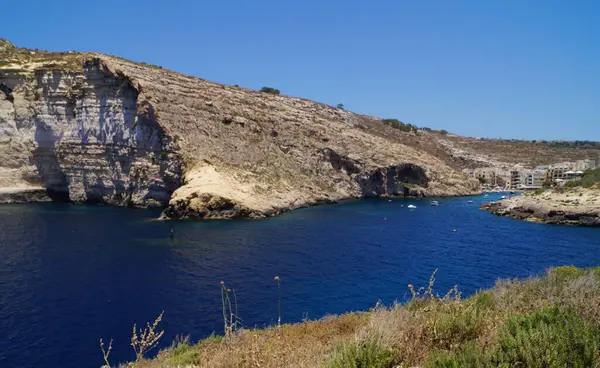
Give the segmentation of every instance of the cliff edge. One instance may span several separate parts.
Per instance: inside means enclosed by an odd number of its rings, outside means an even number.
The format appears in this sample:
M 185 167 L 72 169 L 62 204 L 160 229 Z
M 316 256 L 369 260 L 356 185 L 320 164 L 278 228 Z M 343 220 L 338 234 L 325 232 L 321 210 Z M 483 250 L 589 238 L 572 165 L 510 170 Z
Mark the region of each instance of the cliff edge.
M 165 207 L 164 216 L 170 218 L 224 218 L 261 217 L 298 207 L 350 198 L 396 195 L 465 195 L 479 193 L 479 184 L 454 169 L 444 155 L 427 145 L 428 138 L 415 133 L 402 133 L 383 124 L 380 119 L 361 115 L 308 100 L 218 84 L 166 70 L 159 67 L 95 53 L 51 52 L 18 48 L 3 39 L 0 43 L 0 190 L 44 188 L 51 199 L 85 203 L 98 202 L 130 207 Z

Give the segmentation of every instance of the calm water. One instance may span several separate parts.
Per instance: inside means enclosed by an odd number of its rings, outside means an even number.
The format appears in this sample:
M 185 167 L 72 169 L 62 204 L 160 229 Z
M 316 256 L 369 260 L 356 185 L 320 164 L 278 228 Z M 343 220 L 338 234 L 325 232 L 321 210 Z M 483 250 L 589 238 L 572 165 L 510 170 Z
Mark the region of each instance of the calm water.
M 600 229 L 565 227 L 535 224 L 500 218 L 477 209 L 483 198 L 478 196 L 470 205 L 467 198 L 441 199 L 440 207 L 430 207 L 427 200 L 374 200 L 322 206 L 291 212 L 279 217 L 261 221 L 189 222 L 168 223 L 152 221 L 159 213 L 155 211 L 57 204 L 0 206 L 0 367 L 98 367 L 102 361 L 97 340 L 114 338 L 113 358 L 117 361 L 132 360 L 133 354 L 128 344 L 133 323 L 143 324 L 164 310 L 165 345 L 177 334 L 190 334 L 193 340 L 222 331 L 219 289 L 219 281 L 223 280 L 238 291 L 240 313 L 245 326 L 272 324 L 276 316 L 276 287 L 272 277 L 279 275 L 283 283 L 283 321 L 293 321 L 372 307 L 379 300 L 388 303 L 407 297 L 407 284 L 426 285 L 429 275 L 438 267 L 436 288 L 443 293 L 455 283 L 466 293 L 492 286 L 497 278 L 537 274 L 550 266 L 569 264 L 588 266 L 600 264 Z M 169 240 L 169 228 L 174 223 L 175 242 Z M 418 205 L 416 211 L 405 208 L 410 203 Z

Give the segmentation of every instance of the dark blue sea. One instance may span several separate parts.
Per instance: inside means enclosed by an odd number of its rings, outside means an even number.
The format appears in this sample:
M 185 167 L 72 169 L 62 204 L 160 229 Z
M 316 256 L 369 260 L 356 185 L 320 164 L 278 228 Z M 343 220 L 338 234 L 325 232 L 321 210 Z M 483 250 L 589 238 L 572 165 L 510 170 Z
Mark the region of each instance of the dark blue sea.
M 370 308 L 380 300 L 386 304 L 406 300 L 409 283 L 426 286 L 429 276 L 438 268 L 436 289 L 443 294 L 456 283 L 465 294 L 493 286 L 497 278 L 524 277 L 541 273 L 548 267 L 562 265 L 592 266 L 600 264 L 600 229 L 545 225 L 498 217 L 478 209 L 484 197 L 440 199 L 440 207 L 429 206 L 429 200 L 366 200 L 302 209 L 264 220 L 196 222 L 156 222 L 159 211 L 61 204 L 0 205 L 0 367 L 99 367 L 102 363 L 98 340 L 114 338 L 113 362 L 126 361 L 135 358 L 129 343 L 133 324 L 145 324 L 164 310 L 162 346 L 170 344 L 175 335 L 190 335 L 194 341 L 215 332 L 222 333 L 222 317 L 219 284 L 221 280 L 237 291 L 240 317 L 246 327 L 272 325 L 277 317 L 277 289 L 272 277 L 280 275 L 282 288 L 282 320 L 288 322 Z M 168 235 L 172 225 L 175 233 L 174 241 Z M 408 203 L 416 205 L 416 210 L 407 209 Z

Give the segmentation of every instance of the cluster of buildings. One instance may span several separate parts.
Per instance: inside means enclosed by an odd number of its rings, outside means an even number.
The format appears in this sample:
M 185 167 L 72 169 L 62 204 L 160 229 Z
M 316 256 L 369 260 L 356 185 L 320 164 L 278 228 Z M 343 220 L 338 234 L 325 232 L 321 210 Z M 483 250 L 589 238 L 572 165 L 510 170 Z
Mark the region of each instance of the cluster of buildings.
M 558 184 L 570 180 L 575 180 L 581 177 L 586 170 L 593 169 L 600 166 L 600 158 L 598 162 L 588 159 L 571 162 L 565 162 L 548 165 L 544 165 L 538 166 L 534 169 L 527 169 L 520 166 L 516 166 L 508 169 L 491 167 L 462 170 L 470 177 L 479 179 L 485 189 L 486 188 L 519 189 L 533 189 L 540 188 L 545 184 Z

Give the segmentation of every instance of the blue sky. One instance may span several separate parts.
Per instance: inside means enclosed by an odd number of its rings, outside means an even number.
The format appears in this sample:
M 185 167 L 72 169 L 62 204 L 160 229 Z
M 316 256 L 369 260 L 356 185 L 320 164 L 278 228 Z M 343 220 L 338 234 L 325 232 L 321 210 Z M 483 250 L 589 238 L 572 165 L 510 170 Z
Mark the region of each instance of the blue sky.
M 308 98 L 333 105 L 343 102 L 348 110 L 454 132 L 462 135 L 511 138 L 600 140 L 600 1 L 509 0 L 485 1 L 339 1 L 231 0 L 161 1 L 157 0 L 49 1 L 3 1 L 0 35 L 23 47 L 57 50 L 98 51 L 159 65 L 177 71 L 214 81 L 258 89 L 263 86 L 276 87 L 286 94 Z

